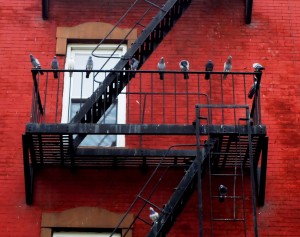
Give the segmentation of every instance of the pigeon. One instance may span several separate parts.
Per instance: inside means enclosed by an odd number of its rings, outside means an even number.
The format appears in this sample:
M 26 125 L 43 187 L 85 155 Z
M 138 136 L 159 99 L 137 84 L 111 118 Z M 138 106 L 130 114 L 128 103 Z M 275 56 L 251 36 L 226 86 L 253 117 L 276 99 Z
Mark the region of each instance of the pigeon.
M 86 74 L 86 78 L 89 78 L 89 76 L 91 72 L 91 71 L 93 68 L 93 63 L 92 56 L 89 56 L 86 66 L 86 70 L 87 70 Z
M 265 69 L 266 68 L 261 65 L 262 64 L 256 63 L 254 63 L 253 66 L 254 70 L 257 71 L 261 71 Z
M 183 73 L 184 71 L 184 79 L 189 79 L 188 73 L 187 73 L 189 70 L 189 62 L 187 60 L 183 60 L 179 62 L 180 69 Z
M 228 191 L 227 187 L 221 184 L 219 187 L 219 200 L 220 202 L 224 202 L 224 199 L 227 194 L 227 189 Z
M 58 70 L 59 68 L 59 64 L 56 56 L 55 55 L 53 61 L 52 59 L 51 68 L 54 70 Z M 53 74 L 54 74 L 54 78 L 56 78 L 57 80 L 58 76 L 58 72 L 56 71 L 54 71 Z
M 228 56 L 228 57 L 225 63 L 224 64 L 224 72 L 229 72 L 231 71 L 232 67 L 232 56 Z M 223 75 L 223 79 L 226 79 L 227 75 L 226 73 Z
M 149 208 L 150 212 L 150 216 L 149 214 L 150 219 L 154 222 L 156 222 L 159 217 L 159 214 L 155 211 L 154 210 L 152 207 Z
M 75 63 L 73 57 L 71 56 L 67 62 L 67 66 L 68 70 L 73 70 L 75 66 Z M 69 72 L 70 77 L 72 77 L 73 73 L 74 72 Z
M 139 61 L 135 58 L 131 58 L 129 64 L 130 62 L 130 66 L 132 71 L 136 71 L 139 65 Z M 132 73 L 132 77 L 135 78 L 135 74 L 137 73 L 133 72 Z
M 167 70 L 166 69 L 166 67 L 165 62 L 163 57 L 161 57 L 160 61 L 159 61 L 157 66 L 159 71 L 160 80 L 164 80 L 164 73 L 163 71 Z
M 38 59 L 36 58 L 31 54 L 30 53 L 30 58 L 33 68 L 37 69 L 41 69 L 41 66 Z M 39 71 L 40 74 L 43 75 L 43 71 Z
M 205 71 L 211 72 L 212 70 L 213 72 L 214 65 L 212 61 L 213 60 L 208 60 L 208 61 L 205 67 Z M 205 75 L 205 79 L 208 80 L 210 79 L 210 73 L 206 73 Z

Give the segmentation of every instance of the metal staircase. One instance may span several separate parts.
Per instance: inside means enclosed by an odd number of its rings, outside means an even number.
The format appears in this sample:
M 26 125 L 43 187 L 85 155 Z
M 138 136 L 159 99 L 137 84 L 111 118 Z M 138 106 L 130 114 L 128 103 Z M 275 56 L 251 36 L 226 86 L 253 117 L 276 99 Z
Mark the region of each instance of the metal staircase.
M 209 155 L 212 150 L 217 139 L 211 138 L 203 145 L 199 145 L 196 157 L 191 163 L 185 172 L 185 173 L 175 190 L 167 202 L 161 208 L 150 200 L 155 195 L 159 184 L 164 181 L 164 178 L 170 166 L 166 167 L 160 175 L 158 171 L 163 165 L 165 157 L 162 157 L 159 163 L 129 208 L 112 233 L 111 236 L 115 233 L 122 224 L 128 214 L 132 212 L 141 201 L 140 207 L 137 212 L 133 221 L 129 226 L 128 230 L 133 227 L 136 221 L 139 220 L 147 224 L 151 227 L 146 237 L 166 236 L 172 227 L 196 188 L 198 181 L 203 173 L 204 168 L 203 164 L 208 159 Z M 159 210 L 159 215 L 158 219 L 151 223 L 148 219 L 148 207 L 153 207 L 157 210 Z M 195 148 L 196 145 L 192 144 L 190 145 L 187 144 L 183 145 L 177 145 L 170 147 L 168 151 L 165 155 L 173 148 L 178 147 L 191 146 Z M 125 237 L 128 233 L 126 232 L 121 236 Z M 146 192 L 147 189 L 151 191 Z M 155 177 L 159 175 L 156 179 Z
M 133 57 L 139 61 L 139 69 L 174 25 L 175 23 L 180 17 L 191 2 L 191 0 L 168 0 L 163 7 L 159 8 L 159 12 L 143 30 L 141 34 L 126 53 L 116 65 L 114 69 L 116 72 L 109 73 L 104 80 L 95 91 L 87 100 L 76 115 L 72 118 L 71 123 L 97 123 L 101 117 L 109 107 L 116 99 L 119 94 L 132 78 L 132 73 L 126 72 L 130 67 L 129 60 Z M 74 140 L 74 145 L 76 149 L 86 136 L 82 134 L 77 136 Z M 152 6 L 155 4 L 148 1 Z M 120 73 L 123 69 L 125 71 Z M 138 22 L 135 24 L 139 24 L 139 20 Z
M 198 200 L 200 229 L 200 236 L 204 236 L 203 213 L 202 194 L 203 196 L 202 184 L 204 177 L 208 178 L 209 186 L 210 212 L 210 236 L 215 236 L 215 231 L 229 227 L 228 234 L 231 227 L 236 230 L 243 231 L 243 236 L 247 236 L 249 229 L 249 220 L 246 220 L 247 213 L 245 205 L 246 199 L 251 200 L 253 221 L 253 234 L 257 237 L 258 235 L 256 215 L 256 200 L 264 199 L 264 194 L 260 194 L 260 186 L 264 185 L 265 180 L 261 180 L 260 185 L 258 185 L 257 178 L 257 167 L 262 149 L 263 144 L 258 145 L 266 138 L 257 133 L 253 133 L 251 122 L 249 105 L 215 105 L 205 104 L 196 106 L 196 120 L 194 124 L 195 129 L 196 141 L 196 145 L 176 145 L 170 148 L 161 160 L 152 174 L 133 202 L 124 216 L 111 234 L 111 236 L 116 232 L 126 218 L 129 213 L 135 212 L 135 217 L 128 230 L 132 228 L 136 221 L 140 220 L 151 227 L 146 237 L 166 236 L 183 210 L 192 194 L 197 188 L 199 193 Z M 194 146 L 196 150 L 196 157 L 191 162 L 185 173 L 169 199 L 164 205 L 158 204 L 152 201 L 154 196 L 159 194 L 156 189 L 164 180 L 166 174 L 170 166 L 167 166 L 159 177 L 155 178 L 158 174 L 158 170 L 162 167 L 168 153 L 175 147 L 181 146 Z M 210 124 L 212 120 L 210 117 L 211 111 L 207 111 L 208 116 L 201 116 L 200 111 L 204 108 L 210 110 L 217 108 L 229 108 L 235 110 L 245 110 L 245 116 L 238 119 L 236 124 L 230 128 L 225 126 L 224 130 L 219 130 L 224 125 L 216 125 Z M 151 222 L 147 214 L 148 207 L 154 207 L 159 213 L 159 217 L 155 221 Z M 245 171 L 250 172 L 251 191 L 245 192 L 244 181 Z M 214 187 L 218 187 L 223 184 L 226 188 L 226 193 L 222 193 Z M 229 183 L 221 183 L 228 179 L 232 181 Z M 127 232 L 121 236 L 126 237 Z M 258 205 L 261 205 L 261 201 L 258 201 Z M 227 210 L 223 214 L 222 210 Z M 247 209 L 249 213 L 249 207 Z

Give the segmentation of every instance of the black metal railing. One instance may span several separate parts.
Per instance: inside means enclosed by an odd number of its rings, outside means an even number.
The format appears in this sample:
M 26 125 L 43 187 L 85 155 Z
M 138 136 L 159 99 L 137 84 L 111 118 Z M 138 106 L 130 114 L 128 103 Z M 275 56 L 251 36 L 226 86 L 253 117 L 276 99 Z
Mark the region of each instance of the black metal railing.
M 251 110 L 251 118 L 254 125 L 261 124 L 260 90 L 261 72 L 234 72 L 228 73 L 227 79 L 223 79 L 224 72 L 211 72 L 211 80 L 205 80 L 204 77 L 205 72 L 199 71 L 193 71 L 189 72 L 189 79 L 185 80 L 182 72 L 176 71 L 165 71 L 165 80 L 159 80 L 159 71 L 136 71 L 94 70 L 90 73 L 100 75 L 104 78 L 110 73 L 115 73 L 123 75 L 116 85 L 108 85 L 106 91 L 102 95 L 102 103 L 92 111 L 95 114 L 99 113 L 104 115 L 100 118 L 100 123 L 115 124 L 121 123 L 134 124 L 191 124 L 194 120 L 194 108 L 195 104 L 215 104 L 224 105 L 228 104 L 237 105 L 252 105 Z M 31 123 L 69 123 L 72 118 L 83 105 L 89 97 L 101 84 L 92 79 L 86 79 L 86 70 L 58 70 L 59 74 L 58 80 L 53 78 L 53 70 L 43 70 L 44 74 L 42 77 L 39 73 L 37 69 L 32 69 L 33 81 L 33 95 L 31 117 Z M 202 114 L 210 115 L 211 123 L 216 124 L 228 124 L 239 116 L 238 111 L 229 112 L 223 106 L 219 110 L 209 111 L 201 111 Z M 127 86 L 121 91 L 116 88 L 121 82 Z M 254 82 L 255 84 L 255 92 L 252 97 L 249 97 L 249 91 L 253 90 Z M 111 120 L 110 117 L 123 117 L 121 122 L 117 119 Z M 72 95 L 72 90 L 76 90 L 76 96 Z M 135 77 L 132 81 L 132 73 L 135 73 Z M 88 94 L 85 88 L 90 88 Z M 78 74 L 75 79 L 74 74 Z M 71 87 L 76 84 L 76 88 Z M 105 101 L 109 101 L 106 105 Z

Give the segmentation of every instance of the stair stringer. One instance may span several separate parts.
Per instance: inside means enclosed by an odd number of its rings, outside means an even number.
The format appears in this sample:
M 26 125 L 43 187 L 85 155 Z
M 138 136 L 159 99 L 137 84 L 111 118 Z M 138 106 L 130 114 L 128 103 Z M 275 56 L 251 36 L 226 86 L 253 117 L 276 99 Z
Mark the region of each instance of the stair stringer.
M 163 209 L 158 219 L 152 226 L 147 236 L 148 237 L 161 237 L 166 236 L 174 224 L 176 220 L 183 210 L 186 204 L 190 198 L 194 191 L 197 184 L 198 178 L 198 172 L 200 171 L 202 177 L 206 167 L 206 162 L 212 149 L 214 149 L 215 143 L 219 140 L 216 138 L 209 138 L 207 142 L 205 143 L 204 148 L 200 150 L 200 156 L 195 159 L 178 185 L 175 191 L 170 198 L 167 204 L 165 204 Z M 203 192 L 200 189 L 199 192 Z
M 95 119 L 93 107 L 96 108 L 96 103 L 101 104 L 103 95 L 110 91 L 111 99 L 104 98 L 106 103 L 105 110 L 110 106 L 122 90 L 129 82 L 132 76 L 124 70 L 129 69 L 129 64 L 128 60 L 133 56 L 137 57 L 140 62 L 139 69 L 142 65 L 155 49 L 162 40 L 165 35 L 170 31 L 177 19 L 181 16 L 183 11 L 188 7 L 192 0 L 168 0 L 164 6 L 160 9 L 158 13 L 151 21 L 132 45 L 130 49 L 125 54 L 116 65 L 114 69 L 116 72 L 109 73 L 104 80 L 82 106 L 78 112 L 69 123 L 86 123 L 90 122 L 97 123 L 99 120 L 102 114 Z M 82 134 L 75 137 L 74 144 L 75 148 L 81 143 L 87 134 Z M 147 41 L 151 41 L 151 52 L 148 48 L 145 52 L 144 45 Z M 174 14 L 172 19 L 168 14 Z M 168 21 L 166 26 L 165 18 Z M 98 114 L 101 109 L 98 108 Z M 113 93 L 112 90 L 116 90 Z

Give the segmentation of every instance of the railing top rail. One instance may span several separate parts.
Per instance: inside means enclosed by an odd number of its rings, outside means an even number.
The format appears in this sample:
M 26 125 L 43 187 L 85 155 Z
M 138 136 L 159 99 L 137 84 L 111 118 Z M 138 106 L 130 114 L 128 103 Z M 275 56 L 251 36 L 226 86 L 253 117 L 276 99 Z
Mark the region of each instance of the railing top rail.
M 133 72 L 145 74 L 150 73 L 158 73 L 162 71 L 156 70 L 140 70 L 136 71 L 132 70 L 96 70 L 76 69 L 71 70 L 65 69 L 60 69 L 56 70 L 50 69 L 32 69 L 31 71 L 34 73 L 41 72 L 39 71 L 46 72 L 85 72 L 89 71 L 90 72 L 99 72 L 108 73 L 113 72 L 111 73 L 122 72 Z M 203 71 L 190 71 L 187 73 L 192 74 L 208 74 L 206 73 L 215 74 L 219 74 L 246 75 L 259 75 L 263 73 L 259 72 L 233 72 L 215 71 L 211 72 Z M 186 73 L 178 70 L 177 70 L 165 70 L 164 73 L 179 74 Z
M 196 108 L 234 108 L 232 109 L 240 108 L 249 109 L 249 105 L 245 105 L 229 104 L 222 104 L 224 105 L 218 104 L 198 104 L 197 103 Z

